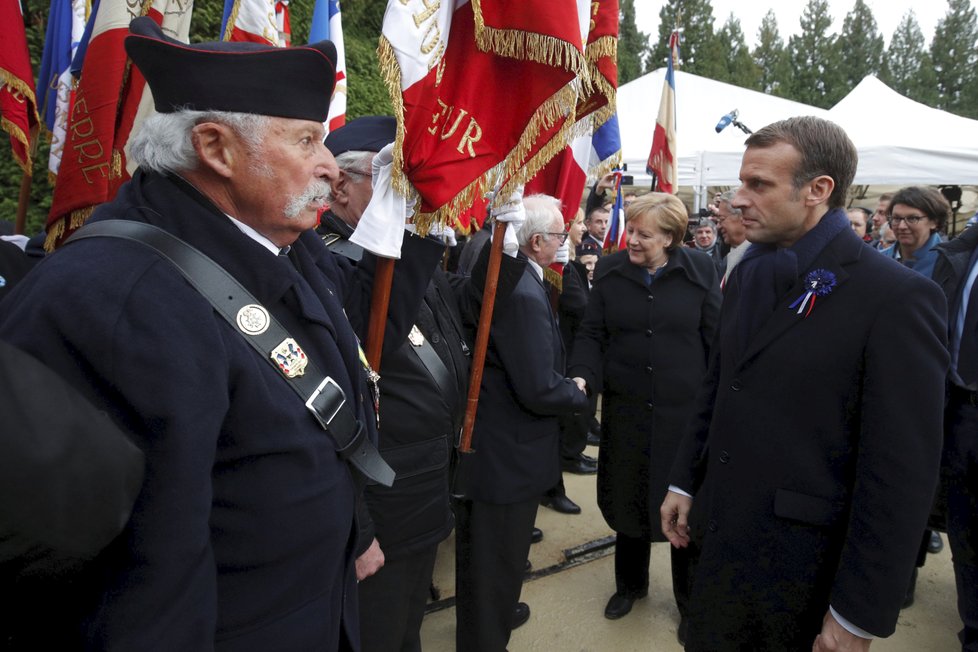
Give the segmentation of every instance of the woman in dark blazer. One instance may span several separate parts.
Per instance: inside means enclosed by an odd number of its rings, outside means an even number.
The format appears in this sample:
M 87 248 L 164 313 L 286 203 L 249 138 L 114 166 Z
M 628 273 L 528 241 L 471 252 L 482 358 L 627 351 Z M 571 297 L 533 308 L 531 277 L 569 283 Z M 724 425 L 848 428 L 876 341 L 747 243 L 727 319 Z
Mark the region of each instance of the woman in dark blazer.
M 612 620 L 628 614 L 635 599 L 647 596 L 651 541 L 665 541 L 659 527 L 658 508 L 667 490 L 667 477 L 679 442 L 690 419 L 696 391 L 706 371 L 708 350 L 716 329 L 721 297 L 715 268 L 709 256 L 681 246 L 687 223 L 686 207 L 676 196 L 651 192 L 635 200 L 626 211 L 627 249 L 601 260 L 595 273 L 587 311 L 575 340 L 569 374 L 593 393 L 602 392 L 602 438 L 598 476 L 598 503 L 606 522 L 616 531 L 615 562 L 616 591 L 606 606 L 605 616 Z M 682 617 L 686 611 L 688 559 L 683 551 L 672 548 L 674 594 Z

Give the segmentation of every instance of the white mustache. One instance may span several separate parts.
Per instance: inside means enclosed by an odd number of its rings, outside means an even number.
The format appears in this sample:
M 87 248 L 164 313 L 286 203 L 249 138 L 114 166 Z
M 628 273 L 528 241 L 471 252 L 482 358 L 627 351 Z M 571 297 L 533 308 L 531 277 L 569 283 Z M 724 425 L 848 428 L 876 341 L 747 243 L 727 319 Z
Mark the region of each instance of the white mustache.
M 329 186 L 325 181 L 317 180 L 313 180 L 301 194 L 293 196 L 288 202 L 284 211 L 286 217 L 290 219 L 296 219 L 300 214 L 304 210 L 310 205 L 315 205 L 319 208 L 326 203 L 326 199 L 329 192 Z

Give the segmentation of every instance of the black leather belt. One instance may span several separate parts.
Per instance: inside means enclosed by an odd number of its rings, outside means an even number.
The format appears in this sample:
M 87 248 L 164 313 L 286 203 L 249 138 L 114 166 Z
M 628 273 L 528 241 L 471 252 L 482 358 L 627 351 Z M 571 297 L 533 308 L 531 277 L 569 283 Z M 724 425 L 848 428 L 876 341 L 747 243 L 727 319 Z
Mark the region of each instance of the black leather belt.
M 951 399 L 959 403 L 969 405 L 973 407 L 978 407 L 978 392 L 962 388 L 951 381 L 949 384 L 949 395 Z
M 342 389 L 331 377 L 323 375 L 278 322 L 241 284 L 219 265 L 197 249 L 169 233 L 150 224 L 126 220 L 106 220 L 89 224 L 78 230 L 65 244 L 92 237 L 115 237 L 140 243 L 154 250 L 174 265 L 182 274 L 214 307 L 279 373 L 298 395 L 317 422 L 332 437 L 338 455 L 370 480 L 390 487 L 396 474 L 382 458 L 348 403 Z

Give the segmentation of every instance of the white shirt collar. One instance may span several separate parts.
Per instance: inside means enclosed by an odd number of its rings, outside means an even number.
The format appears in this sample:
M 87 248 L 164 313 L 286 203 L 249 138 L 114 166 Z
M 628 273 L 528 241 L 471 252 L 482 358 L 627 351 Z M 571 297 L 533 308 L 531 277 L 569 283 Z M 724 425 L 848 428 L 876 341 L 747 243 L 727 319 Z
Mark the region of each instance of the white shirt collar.
M 238 220 L 231 216 L 226 214 L 227 216 L 238 229 L 250 238 L 270 251 L 274 255 L 279 255 L 283 249 L 278 247 L 267 238 L 248 225 Z
M 542 282 L 544 278 L 544 271 L 542 267 L 535 261 L 531 258 L 527 257 L 527 260 L 532 269 L 533 269 Z

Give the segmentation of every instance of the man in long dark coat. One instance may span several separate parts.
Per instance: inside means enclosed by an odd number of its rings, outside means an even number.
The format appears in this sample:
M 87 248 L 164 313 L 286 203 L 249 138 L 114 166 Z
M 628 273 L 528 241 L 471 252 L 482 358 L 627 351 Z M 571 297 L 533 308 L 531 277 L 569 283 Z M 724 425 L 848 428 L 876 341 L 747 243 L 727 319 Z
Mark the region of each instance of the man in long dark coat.
M 148 80 L 158 111 L 137 133 L 131 156 L 141 167 L 113 201 L 96 209 L 91 222 L 148 223 L 189 243 L 221 266 L 254 296 L 256 304 L 242 307 L 233 326 L 167 259 L 142 244 L 105 236 L 67 244 L 25 279 L 3 303 L 0 336 L 48 364 L 119 423 L 146 455 L 145 481 L 125 531 L 94 560 L 85 575 L 46 593 L 42 621 L 23 641 L 32 649 L 221 650 L 356 650 L 359 644 L 354 569 L 356 475 L 340 455 L 334 435 L 358 432 L 376 443 L 374 416 L 355 332 L 347 318 L 363 322 L 372 277 L 369 263 L 354 269 L 328 252 L 312 230 L 336 165 L 322 141 L 336 58 L 332 43 L 285 49 L 228 43 L 187 46 L 168 39 L 150 18 L 138 18 L 125 45 L 130 56 Z M 391 314 L 413 317 L 441 247 L 407 235 L 395 276 Z M 346 400 L 325 430 L 288 383 L 286 369 L 296 375 L 302 358 L 341 389 Z M 245 340 L 268 326 L 272 315 L 292 337 L 281 342 L 293 357 L 282 371 Z
M 944 374 L 947 368 L 945 302 L 938 288 L 929 280 L 873 254 L 852 231 L 842 208 L 856 168 L 856 150 L 841 128 L 818 118 L 802 117 L 772 124 L 749 137 L 733 205 L 741 210 L 753 246 L 733 273 L 722 307 L 718 339 L 693 426 L 681 445 L 670 479 L 676 491 L 670 491 L 661 509 L 662 527 L 674 546 L 688 544 L 687 522 L 701 553 L 692 588 L 687 650 L 813 650 L 844 649 L 867 649 L 872 636 L 888 636 L 893 632 L 935 491 L 940 453 Z

